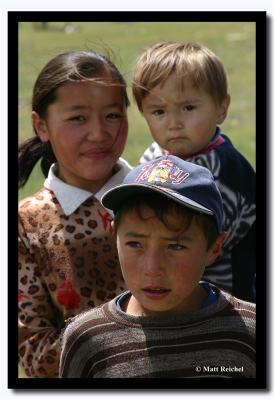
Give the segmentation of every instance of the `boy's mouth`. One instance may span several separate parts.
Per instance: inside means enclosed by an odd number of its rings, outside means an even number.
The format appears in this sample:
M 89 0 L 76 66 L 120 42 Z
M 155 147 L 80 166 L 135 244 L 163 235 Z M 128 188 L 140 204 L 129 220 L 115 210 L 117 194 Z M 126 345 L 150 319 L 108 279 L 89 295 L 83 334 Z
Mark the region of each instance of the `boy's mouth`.
M 164 287 L 152 286 L 147 286 L 142 289 L 143 293 L 148 297 L 158 299 L 160 299 L 168 295 L 171 291 L 170 289 Z

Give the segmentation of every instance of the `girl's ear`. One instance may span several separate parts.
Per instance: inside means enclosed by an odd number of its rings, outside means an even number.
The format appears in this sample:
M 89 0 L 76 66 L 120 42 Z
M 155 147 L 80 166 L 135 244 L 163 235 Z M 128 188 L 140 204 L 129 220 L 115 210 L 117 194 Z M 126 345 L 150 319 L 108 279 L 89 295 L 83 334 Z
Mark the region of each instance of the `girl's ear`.
M 223 101 L 222 102 L 219 108 L 219 112 L 217 122 L 217 124 L 222 124 L 226 118 L 228 111 L 228 110 L 230 103 L 230 95 L 227 95 Z
M 216 240 L 209 250 L 208 253 L 208 261 L 207 265 L 211 265 L 216 259 L 219 255 L 221 251 L 223 244 L 226 238 L 227 234 L 224 232 L 218 236 Z
M 33 110 L 31 115 L 32 117 L 32 121 L 33 127 L 35 131 L 40 138 L 42 142 L 46 142 L 49 140 L 49 136 L 47 127 L 46 122 L 45 120 L 41 119 L 38 113 L 34 111 Z

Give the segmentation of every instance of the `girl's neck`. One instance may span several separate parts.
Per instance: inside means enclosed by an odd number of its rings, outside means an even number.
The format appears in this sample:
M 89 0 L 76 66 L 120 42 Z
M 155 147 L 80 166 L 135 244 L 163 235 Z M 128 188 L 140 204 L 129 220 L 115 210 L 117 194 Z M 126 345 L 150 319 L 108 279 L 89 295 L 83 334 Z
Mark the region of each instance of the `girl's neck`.
M 68 184 L 75 187 L 85 190 L 94 194 L 98 192 L 105 184 L 111 177 L 115 172 L 115 171 L 114 167 L 109 174 L 110 175 L 108 175 L 102 179 L 98 180 L 92 180 L 82 179 L 78 177 L 74 181 L 73 176 L 71 176 L 67 177 L 66 175 L 59 172 L 59 169 L 57 169 L 56 176 L 63 181 Z

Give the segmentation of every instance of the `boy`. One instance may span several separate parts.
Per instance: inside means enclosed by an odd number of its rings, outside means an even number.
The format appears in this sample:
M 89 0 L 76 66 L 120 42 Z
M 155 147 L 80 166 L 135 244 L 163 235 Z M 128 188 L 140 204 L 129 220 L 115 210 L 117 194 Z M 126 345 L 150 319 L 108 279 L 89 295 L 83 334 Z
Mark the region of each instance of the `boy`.
M 63 336 L 60 369 L 60 377 L 105 378 L 201 378 L 213 377 L 236 378 L 255 377 L 255 304 L 242 301 L 220 290 L 212 284 L 200 281 L 206 265 L 210 265 L 218 255 L 225 237 L 222 227 L 223 212 L 221 195 L 209 170 L 174 156 L 166 156 L 138 166 L 127 175 L 122 184 L 107 192 L 102 200 L 105 207 L 114 211 L 114 225 L 121 268 L 127 286 L 129 290 L 104 305 L 77 316 L 68 324 Z
M 146 120 L 155 142 L 146 150 L 141 158 L 140 163 L 147 161 L 165 154 L 173 154 L 186 160 L 206 167 L 211 171 L 222 194 L 224 206 L 224 226 L 227 236 L 221 255 L 211 267 L 207 269 L 204 278 L 236 296 L 249 301 L 255 301 L 254 283 L 256 250 L 255 225 L 256 214 L 255 207 L 255 172 L 243 156 L 235 149 L 230 141 L 221 131 L 219 126 L 226 118 L 230 101 L 227 86 L 227 78 L 222 64 L 218 57 L 204 46 L 192 43 L 163 42 L 148 48 L 138 59 L 133 75 L 133 95 L 139 109 Z

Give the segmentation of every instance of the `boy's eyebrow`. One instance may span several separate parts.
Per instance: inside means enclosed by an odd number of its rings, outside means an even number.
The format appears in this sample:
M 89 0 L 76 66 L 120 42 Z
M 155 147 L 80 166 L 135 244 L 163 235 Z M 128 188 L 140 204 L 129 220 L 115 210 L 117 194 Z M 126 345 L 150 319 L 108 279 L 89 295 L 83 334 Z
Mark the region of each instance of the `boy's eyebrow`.
M 180 234 L 182 235 L 178 235 L 167 237 L 166 237 L 161 238 L 167 241 L 176 241 L 176 242 L 184 240 L 182 241 L 192 241 L 192 238 L 188 236 L 184 235 Z
M 142 233 L 132 232 L 130 231 L 125 234 L 126 237 L 140 238 L 144 238 L 149 236 L 150 235 L 140 234 Z
M 162 237 L 161 239 L 168 241 L 178 241 L 182 240 L 187 241 L 193 241 L 191 240 L 193 239 L 188 236 L 180 234 L 175 234 L 177 235 L 166 237 Z M 125 234 L 126 237 L 135 238 L 146 238 L 150 236 L 140 233 L 130 231 Z

